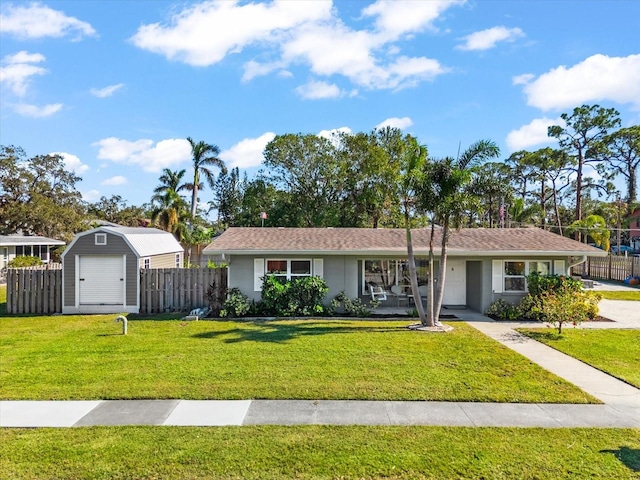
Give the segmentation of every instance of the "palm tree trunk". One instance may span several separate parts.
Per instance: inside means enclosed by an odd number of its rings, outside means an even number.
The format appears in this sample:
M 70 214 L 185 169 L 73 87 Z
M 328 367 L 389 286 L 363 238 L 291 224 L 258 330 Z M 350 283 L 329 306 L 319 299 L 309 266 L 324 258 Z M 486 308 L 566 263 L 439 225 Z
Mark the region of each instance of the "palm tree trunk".
M 437 327 L 441 325 L 439 317 L 440 315 L 442 305 L 446 275 L 446 265 L 448 250 L 449 222 L 447 218 L 443 223 L 442 230 L 441 252 L 440 259 L 438 283 L 436 291 L 436 295 L 434 309 L 435 312 L 434 317 L 434 323 Z
M 429 265 L 428 286 L 427 305 L 428 309 L 427 316 L 427 326 L 435 326 L 434 313 L 435 313 L 434 304 L 435 297 L 434 292 L 434 259 L 435 261 L 434 248 L 435 222 L 432 218 L 429 247 Z
M 407 247 L 409 270 L 412 292 L 420 321 L 424 325 L 431 326 L 426 318 L 419 291 L 415 259 L 412 242 L 412 238 L 408 214 L 408 212 L 405 212 L 405 224 Z

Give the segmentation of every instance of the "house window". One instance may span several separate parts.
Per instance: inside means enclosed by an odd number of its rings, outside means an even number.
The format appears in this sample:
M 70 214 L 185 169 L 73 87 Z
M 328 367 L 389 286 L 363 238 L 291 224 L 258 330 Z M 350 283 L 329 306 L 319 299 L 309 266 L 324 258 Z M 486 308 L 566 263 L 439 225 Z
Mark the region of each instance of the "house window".
M 274 276 L 283 282 L 289 280 L 294 280 L 298 278 L 311 276 L 311 260 L 272 260 L 268 259 L 266 263 L 266 274 Z
M 104 233 L 96 233 L 95 236 L 95 245 L 107 245 L 107 235 Z
M 542 275 L 548 275 L 551 271 L 550 262 L 546 261 L 505 261 L 504 264 L 503 276 L 504 286 L 504 292 L 513 292 L 522 293 L 527 291 L 526 276 L 534 272 L 538 272 Z
M 175 267 L 177 268 L 181 268 L 181 264 L 182 264 L 181 260 L 181 256 L 180 253 L 176 253 L 175 256 Z
M 398 285 L 406 289 L 410 288 L 411 284 L 409 270 L 409 262 L 405 259 L 396 259 L 392 260 L 364 260 L 363 265 L 364 270 L 362 290 L 363 295 L 368 295 L 368 285 L 372 283 L 383 288 L 385 291 L 389 291 L 393 285 Z M 428 283 L 428 260 L 424 259 L 416 259 L 416 267 L 419 287 Z
M 146 269 L 150 269 L 150 257 L 147 257 L 143 258 L 143 268 Z

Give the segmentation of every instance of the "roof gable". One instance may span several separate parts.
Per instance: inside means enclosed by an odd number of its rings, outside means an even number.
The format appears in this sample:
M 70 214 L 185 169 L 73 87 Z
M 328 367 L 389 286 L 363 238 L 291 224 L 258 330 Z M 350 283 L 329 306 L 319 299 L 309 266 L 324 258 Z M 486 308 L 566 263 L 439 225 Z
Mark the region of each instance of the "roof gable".
M 71 249 L 77 238 L 87 235 L 104 232 L 118 236 L 123 238 L 139 258 L 170 253 L 174 253 L 183 252 L 184 249 L 171 233 L 154 228 L 102 226 L 77 234 L 72 242 L 63 254 L 63 256 Z

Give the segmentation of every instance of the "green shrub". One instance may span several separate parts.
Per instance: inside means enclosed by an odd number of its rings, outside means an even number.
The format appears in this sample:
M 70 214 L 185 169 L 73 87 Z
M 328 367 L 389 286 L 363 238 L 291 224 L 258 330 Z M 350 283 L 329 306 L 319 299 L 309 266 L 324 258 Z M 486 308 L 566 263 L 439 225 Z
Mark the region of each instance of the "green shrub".
M 503 299 L 499 299 L 492 303 L 485 313 L 486 315 L 494 317 L 503 320 L 516 320 L 520 318 L 521 314 L 518 306 L 510 304 L 510 303 Z
M 19 268 L 37 266 L 43 265 L 44 263 L 39 257 L 33 256 L 18 256 L 8 262 L 7 267 L 12 268 Z
M 274 276 L 265 276 L 263 279 L 261 304 L 258 308 L 265 314 L 270 314 L 278 316 L 299 316 L 322 315 L 327 314 L 329 310 L 322 304 L 329 289 L 325 281 L 318 277 L 304 277 L 291 281 L 284 281 Z
M 251 310 L 251 305 L 248 300 L 248 297 L 241 292 L 239 288 L 233 288 L 228 291 L 227 299 L 225 300 L 223 308 L 220 312 L 220 317 L 233 317 L 235 318 L 244 316 Z
M 538 272 L 533 272 L 527 276 L 527 280 L 529 295 L 536 297 L 546 292 L 553 291 L 579 292 L 583 290 L 582 282 L 566 276 L 552 275 L 542 275 Z
M 378 308 L 380 300 L 371 300 L 368 304 L 364 304 L 360 298 L 356 298 L 352 299 L 347 296 L 343 290 L 332 300 L 331 304 L 332 310 L 342 310 L 346 316 L 356 317 L 360 318 L 371 317 L 373 313 L 372 309 Z
M 601 295 L 594 292 L 574 292 L 563 290 L 557 291 L 548 291 L 540 294 L 537 298 L 536 305 L 532 308 L 532 312 L 536 319 L 554 326 L 558 330 L 558 334 L 562 333 L 563 324 L 570 323 L 576 326 L 582 322 L 595 318 L 598 313 L 598 303 L 601 299 Z

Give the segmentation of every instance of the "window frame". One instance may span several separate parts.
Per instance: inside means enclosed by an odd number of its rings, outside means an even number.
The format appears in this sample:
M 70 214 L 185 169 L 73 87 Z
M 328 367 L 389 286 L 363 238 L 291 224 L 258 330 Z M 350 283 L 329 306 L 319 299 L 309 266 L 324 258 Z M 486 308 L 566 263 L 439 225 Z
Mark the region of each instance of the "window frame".
M 313 276 L 313 260 L 309 258 L 265 258 L 265 270 L 264 275 L 274 276 L 277 278 L 281 278 L 286 281 L 296 280 L 296 279 Z M 292 273 L 292 269 L 291 266 L 292 262 L 307 262 L 309 266 L 308 272 L 310 273 L 306 274 Z M 286 262 L 286 270 L 279 270 L 284 273 L 269 273 L 269 262 Z
M 95 245 L 98 246 L 103 246 L 107 245 L 107 234 L 105 233 L 95 233 L 94 240 Z
M 143 269 L 150 269 L 151 267 L 151 258 L 149 257 L 144 257 L 142 258 L 143 262 Z
M 538 264 L 543 263 L 547 264 L 547 272 L 542 274 L 547 275 L 551 274 L 553 266 L 553 260 L 516 259 L 506 259 L 502 261 L 502 294 L 526 294 L 528 291 L 528 286 L 527 277 L 531 272 L 531 263 L 535 263 Z M 506 274 L 506 267 L 508 263 L 524 263 L 524 272 L 522 275 Z M 506 284 L 507 280 L 517 279 L 519 278 L 523 279 L 524 290 L 507 289 Z
M 404 278 L 403 273 L 403 266 L 408 273 L 408 258 L 372 258 L 370 257 L 361 259 L 362 263 L 362 272 L 361 295 L 369 295 L 367 273 L 367 263 L 378 262 L 382 265 L 387 261 L 389 268 L 385 272 L 388 277 L 394 280 L 387 285 L 383 280 L 381 287 L 388 291 L 392 286 L 397 285 L 403 286 L 408 289 L 411 289 L 410 278 L 407 283 L 399 281 Z M 416 258 L 416 268 L 418 272 L 418 281 L 419 285 L 425 285 L 428 283 L 429 261 L 427 258 Z M 424 275 L 420 275 L 421 269 L 424 269 Z M 434 270 L 434 278 L 436 272 Z

